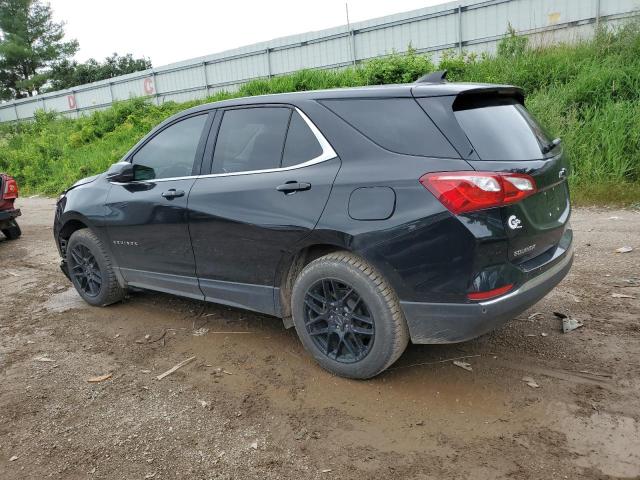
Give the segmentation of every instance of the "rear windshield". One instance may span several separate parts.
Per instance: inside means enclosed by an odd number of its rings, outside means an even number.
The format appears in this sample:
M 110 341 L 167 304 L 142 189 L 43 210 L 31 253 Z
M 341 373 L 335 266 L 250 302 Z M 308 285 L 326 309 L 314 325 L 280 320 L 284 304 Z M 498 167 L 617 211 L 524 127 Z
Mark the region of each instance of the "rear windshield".
M 382 99 L 363 99 L 327 100 L 320 102 L 375 143 L 390 151 L 403 154 L 422 156 L 452 158 L 459 158 L 459 155 L 414 99 L 410 98 L 386 98 Z
M 528 160 L 539 159 L 545 157 L 544 148 L 552 142 L 547 134 L 523 105 L 512 99 L 500 99 L 490 98 L 485 100 L 463 101 L 454 103 L 454 109 L 455 117 L 471 143 L 479 157 L 484 160 Z

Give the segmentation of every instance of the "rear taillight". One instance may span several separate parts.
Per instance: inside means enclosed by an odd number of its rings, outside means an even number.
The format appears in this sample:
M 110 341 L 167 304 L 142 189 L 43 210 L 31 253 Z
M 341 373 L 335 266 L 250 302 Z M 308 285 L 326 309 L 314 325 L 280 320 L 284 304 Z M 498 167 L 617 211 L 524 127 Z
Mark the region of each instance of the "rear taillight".
M 422 185 L 435 195 L 442 204 L 455 214 L 502 206 L 520 201 L 536 192 L 536 182 L 530 175 L 515 173 L 478 172 L 464 172 L 453 172 L 431 173 L 423 175 L 419 180 Z
M 471 292 L 466 295 L 471 300 L 479 301 L 480 300 L 486 300 L 497 297 L 504 294 L 508 292 L 513 288 L 513 284 L 509 284 L 504 286 L 490 290 L 486 291 L 478 292 Z
M 3 195 L 2 196 L 4 200 L 8 200 L 15 199 L 18 197 L 19 192 L 17 183 L 15 179 L 11 177 L 5 177 L 4 188 Z

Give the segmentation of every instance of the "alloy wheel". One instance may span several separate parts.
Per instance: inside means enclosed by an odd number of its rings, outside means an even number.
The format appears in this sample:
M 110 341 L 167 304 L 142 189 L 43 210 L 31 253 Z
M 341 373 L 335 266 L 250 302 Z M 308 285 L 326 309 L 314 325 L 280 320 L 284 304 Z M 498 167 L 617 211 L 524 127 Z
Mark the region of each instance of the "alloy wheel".
M 88 248 L 81 244 L 76 244 L 70 252 L 72 262 L 71 269 L 71 274 L 75 279 L 79 287 L 85 295 L 92 297 L 98 296 L 102 285 L 102 274 L 96 259 Z
M 304 320 L 307 331 L 318 349 L 331 359 L 343 363 L 352 363 L 362 360 L 370 351 L 373 345 L 375 333 L 375 326 L 374 319 L 368 307 L 359 293 L 351 286 L 341 281 L 329 278 L 318 281 L 307 290 L 304 301 Z

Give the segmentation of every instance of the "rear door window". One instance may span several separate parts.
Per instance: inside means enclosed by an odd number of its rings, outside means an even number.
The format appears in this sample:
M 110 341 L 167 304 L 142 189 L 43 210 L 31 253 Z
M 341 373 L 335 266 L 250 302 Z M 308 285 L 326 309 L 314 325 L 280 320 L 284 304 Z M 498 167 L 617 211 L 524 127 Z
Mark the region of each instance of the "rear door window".
M 448 141 L 414 99 L 410 98 L 386 98 L 382 99 L 365 99 L 327 100 L 320 102 L 327 107 L 371 140 L 380 146 L 390 151 L 403 154 L 422 156 L 452 158 L 459 158 L 458 154 Z
M 214 154 L 214 173 L 227 173 L 271 169 L 280 167 L 291 110 L 285 107 L 252 107 L 225 111 L 218 134 Z
M 540 159 L 544 157 L 543 148 L 551 142 L 549 137 L 523 105 L 514 100 L 508 99 L 488 99 L 484 101 L 465 102 L 458 105 L 454 102 L 454 114 L 459 124 L 481 159 L 486 160 L 510 160 L 514 161 Z
M 282 167 L 287 167 L 306 162 L 320 156 L 323 152 L 322 148 L 317 139 L 305 121 L 298 112 L 294 111 L 292 114 L 285 144 L 282 162 Z

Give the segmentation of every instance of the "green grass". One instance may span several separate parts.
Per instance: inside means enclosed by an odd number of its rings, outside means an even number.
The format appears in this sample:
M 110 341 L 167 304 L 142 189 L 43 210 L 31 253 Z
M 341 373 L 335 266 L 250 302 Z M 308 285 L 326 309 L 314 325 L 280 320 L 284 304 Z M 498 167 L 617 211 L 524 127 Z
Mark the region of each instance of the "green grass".
M 142 98 L 121 102 L 108 109 L 74 120 L 66 119 L 50 112 L 38 112 L 34 122 L 0 125 L 0 171 L 7 171 L 16 176 L 24 193 L 56 194 L 79 178 L 104 171 L 110 164 L 117 161 L 150 129 L 168 116 L 196 104 L 240 96 L 365 85 L 412 82 L 425 73 L 438 69 L 449 69 L 449 80 L 514 84 L 523 87 L 527 95 L 527 106 L 554 136 L 561 137 L 572 164 L 571 184 L 574 200 L 582 204 L 601 203 L 640 204 L 640 25 L 632 23 L 614 31 L 601 29 L 592 40 L 575 44 L 535 47 L 527 45 L 527 39 L 511 35 L 501 42 L 496 56 L 446 54 L 436 66 L 428 56 L 418 55 L 410 49 L 406 54 L 396 54 L 342 70 L 303 70 L 290 75 L 249 82 L 236 93 L 223 92 L 206 100 L 179 104 L 170 102 L 157 107 Z

